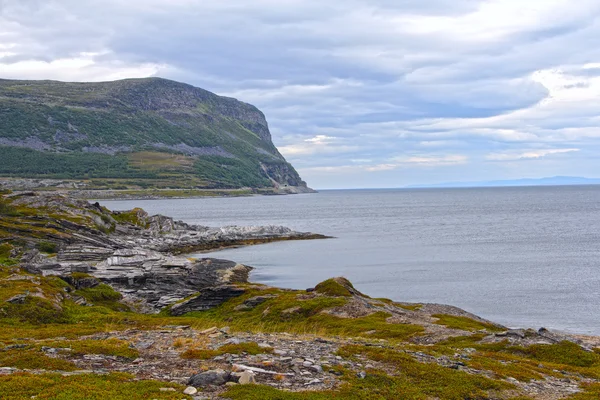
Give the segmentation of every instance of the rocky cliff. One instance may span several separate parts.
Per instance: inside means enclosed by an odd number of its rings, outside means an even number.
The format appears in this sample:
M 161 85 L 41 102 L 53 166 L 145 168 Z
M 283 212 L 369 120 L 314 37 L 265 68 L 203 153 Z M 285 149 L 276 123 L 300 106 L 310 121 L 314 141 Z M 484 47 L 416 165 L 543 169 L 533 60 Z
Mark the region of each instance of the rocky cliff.
M 270 188 L 288 192 L 310 191 L 298 174 L 273 145 L 268 125 L 263 113 L 255 107 L 232 98 L 223 97 L 193 86 L 158 78 L 148 78 L 99 83 L 68 83 L 49 81 L 26 81 L 0 80 L 0 155 L 3 161 L 0 167 L 0 176 L 19 178 L 48 178 L 85 181 L 86 186 L 106 189 L 139 187 L 170 188 Z

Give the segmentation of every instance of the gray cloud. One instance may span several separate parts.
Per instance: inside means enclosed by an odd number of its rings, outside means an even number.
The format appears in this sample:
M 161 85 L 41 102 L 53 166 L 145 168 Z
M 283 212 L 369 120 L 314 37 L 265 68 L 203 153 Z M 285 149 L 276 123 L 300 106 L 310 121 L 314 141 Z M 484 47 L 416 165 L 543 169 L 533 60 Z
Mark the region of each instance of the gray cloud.
M 437 180 L 476 180 L 481 170 L 489 174 L 481 179 L 511 178 L 534 174 L 551 175 L 571 173 L 589 174 L 598 142 L 600 83 L 600 51 L 596 41 L 600 34 L 600 3 L 583 0 L 574 5 L 569 1 L 463 0 L 353 0 L 338 3 L 313 0 L 274 1 L 210 0 L 133 0 L 126 2 L 115 0 L 0 0 L 0 77 L 75 80 L 103 80 L 134 76 L 157 75 L 183 81 L 255 104 L 266 112 L 277 144 L 315 187 L 366 185 L 371 186 L 393 186 Z M 547 154 L 518 160 L 523 170 L 514 169 L 510 155 Z M 506 154 L 491 162 L 490 154 Z M 574 148 L 587 150 L 566 152 Z

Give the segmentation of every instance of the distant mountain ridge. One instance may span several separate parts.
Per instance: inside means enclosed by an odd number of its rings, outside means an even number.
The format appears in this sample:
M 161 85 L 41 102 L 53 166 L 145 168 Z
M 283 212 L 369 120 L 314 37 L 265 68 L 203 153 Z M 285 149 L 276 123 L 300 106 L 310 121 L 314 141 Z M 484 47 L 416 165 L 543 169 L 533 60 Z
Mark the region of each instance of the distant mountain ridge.
M 146 78 L 97 83 L 69 83 L 53 81 L 30 81 L 0 80 L 0 176 L 8 177 L 89 180 L 97 187 L 113 188 L 117 186 L 204 188 L 272 188 L 287 191 L 308 191 L 307 185 L 274 146 L 264 114 L 255 107 L 232 98 L 223 97 L 193 86 L 160 78 Z
M 491 181 L 469 182 L 452 182 L 435 184 L 421 185 L 415 185 L 407 186 L 407 188 L 448 188 L 471 187 L 499 187 L 522 186 L 550 186 L 573 185 L 589 185 L 600 184 L 600 179 L 594 178 L 575 177 L 563 176 L 555 176 L 557 177 L 533 178 L 528 178 L 513 180 L 499 180 Z

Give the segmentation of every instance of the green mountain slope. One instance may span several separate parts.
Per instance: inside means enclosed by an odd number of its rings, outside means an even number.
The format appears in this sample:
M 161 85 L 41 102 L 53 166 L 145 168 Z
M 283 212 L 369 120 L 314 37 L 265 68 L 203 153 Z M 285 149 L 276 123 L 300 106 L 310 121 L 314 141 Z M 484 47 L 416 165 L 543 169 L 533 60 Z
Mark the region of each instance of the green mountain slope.
M 98 188 L 130 187 L 185 188 L 274 188 L 301 191 L 308 190 L 298 174 L 273 145 L 267 122 L 262 112 L 251 105 L 185 84 L 158 78 L 148 78 L 99 83 L 67 83 L 51 81 L 26 81 L 0 80 L 0 176 L 8 177 L 86 180 Z

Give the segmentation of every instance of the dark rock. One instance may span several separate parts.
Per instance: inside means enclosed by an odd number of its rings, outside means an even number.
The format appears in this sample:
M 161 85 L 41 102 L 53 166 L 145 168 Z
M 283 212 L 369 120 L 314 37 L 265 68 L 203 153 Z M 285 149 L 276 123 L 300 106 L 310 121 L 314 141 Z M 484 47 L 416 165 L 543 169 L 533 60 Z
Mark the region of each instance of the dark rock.
M 20 294 L 12 297 L 5 301 L 12 304 L 23 304 L 25 303 L 28 296 L 28 294 Z
M 233 298 L 243 295 L 247 291 L 243 288 L 232 285 L 223 285 L 221 286 L 205 288 L 196 296 L 181 303 L 173 305 L 169 313 L 174 316 L 180 316 L 189 312 L 196 311 L 204 311 L 216 307 Z
M 208 371 L 192 376 L 189 380 L 187 384 L 194 387 L 217 386 L 223 385 L 228 382 L 231 378 L 231 373 L 225 371 L 221 369 L 214 370 Z
M 101 282 L 99 279 L 92 276 L 79 278 L 76 278 L 71 275 L 66 276 L 61 276 L 61 279 L 73 286 L 78 290 L 83 289 L 93 288 L 99 285 Z
M 262 296 L 256 296 L 249 299 L 245 300 L 243 304 L 236 307 L 235 310 L 239 311 L 243 311 L 250 310 L 267 301 L 274 298 L 279 297 L 276 295 L 266 295 Z

